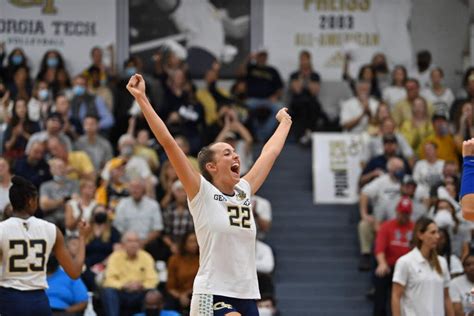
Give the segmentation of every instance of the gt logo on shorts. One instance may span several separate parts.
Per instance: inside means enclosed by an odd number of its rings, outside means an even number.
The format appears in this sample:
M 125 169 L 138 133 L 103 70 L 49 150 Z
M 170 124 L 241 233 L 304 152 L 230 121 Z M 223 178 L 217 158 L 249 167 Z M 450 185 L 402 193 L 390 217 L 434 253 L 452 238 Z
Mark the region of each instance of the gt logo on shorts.
M 224 302 L 218 302 L 213 305 L 213 310 L 229 309 L 233 309 L 233 306 L 229 304 L 227 304 Z

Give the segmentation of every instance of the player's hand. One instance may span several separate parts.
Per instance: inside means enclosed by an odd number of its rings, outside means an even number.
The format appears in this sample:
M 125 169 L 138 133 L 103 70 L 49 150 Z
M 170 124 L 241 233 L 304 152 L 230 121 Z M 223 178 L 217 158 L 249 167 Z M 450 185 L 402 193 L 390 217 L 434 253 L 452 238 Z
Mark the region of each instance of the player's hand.
M 141 75 L 137 74 L 134 74 L 130 79 L 127 85 L 127 90 L 136 98 L 141 97 L 145 95 L 145 83 L 144 79 Z
M 285 108 L 280 109 L 276 115 L 276 117 L 277 121 L 281 123 L 281 122 L 286 121 L 290 123 L 292 122 L 291 116 L 288 113 L 288 108 L 284 107 Z
M 472 139 L 463 142 L 463 144 L 462 153 L 463 157 L 470 156 L 474 156 L 474 138 L 470 138 Z
M 88 236 L 91 230 L 91 227 L 89 223 L 83 220 L 81 220 L 78 224 L 78 226 L 79 236 L 84 238 Z

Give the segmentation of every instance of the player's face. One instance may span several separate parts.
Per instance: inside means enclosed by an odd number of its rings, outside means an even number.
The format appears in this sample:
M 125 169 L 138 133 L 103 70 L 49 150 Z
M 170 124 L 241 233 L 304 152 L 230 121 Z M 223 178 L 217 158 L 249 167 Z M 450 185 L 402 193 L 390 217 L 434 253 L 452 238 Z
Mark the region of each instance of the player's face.
M 223 177 L 230 180 L 231 179 L 236 184 L 240 179 L 240 156 L 236 153 L 234 148 L 230 145 L 226 143 L 216 143 L 211 147 L 215 154 L 215 170 L 213 176 L 216 177 Z

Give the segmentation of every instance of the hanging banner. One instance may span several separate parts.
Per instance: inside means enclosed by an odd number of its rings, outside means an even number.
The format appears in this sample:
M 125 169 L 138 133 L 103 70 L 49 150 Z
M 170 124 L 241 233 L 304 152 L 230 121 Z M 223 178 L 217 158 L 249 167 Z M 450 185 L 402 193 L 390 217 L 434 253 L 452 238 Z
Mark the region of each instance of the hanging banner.
M 361 134 L 337 133 L 313 133 L 312 138 L 313 194 L 314 204 L 348 204 L 357 203 L 359 199 L 358 188 L 358 184 L 361 171 L 361 164 L 363 145 L 363 140 Z
M 270 62 L 277 67 L 285 78 L 298 67 L 298 54 L 303 50 L 307 50 L 312 53 L 314 69 L 322 75 L 323 80 L 341 80 L 344 58 L 345 54 L 349 53 L 353 57 L 350 65 L 351 75 L 355 77 L 360 66 L 371 61 L 372 56 L 379 51 L 385 53 L 390 64 L 400 64 L 411 67 L 412 61 L 412 52 L 410 34 L 408 28 L 412 5 L 410 0 L 299 0 L 295 1 L 275 0 L 263 0 L 263 44 L 268 49 Z
M 67 68 L 72 76 L 77 74 L 91 64 L 90 51 L 92 47 L 97 46 L 104 48 L 111 45 L 115 45 L 117 36 L 116 31 L 116 0 L 8 0 L 2 0 L 0 4 L 0 41 L 5 43 L 7 53 L 17 47 L 22 48 L 29 59 L 33 77 L 35 76 L 44 53 L 49 50 L 58 50 L 65 59 Z

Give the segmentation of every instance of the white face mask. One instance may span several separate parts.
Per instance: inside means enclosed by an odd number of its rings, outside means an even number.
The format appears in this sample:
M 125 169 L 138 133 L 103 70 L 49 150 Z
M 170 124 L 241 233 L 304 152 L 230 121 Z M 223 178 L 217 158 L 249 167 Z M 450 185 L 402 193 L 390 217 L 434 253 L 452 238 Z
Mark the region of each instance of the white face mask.
M 454 227 L 455 223 L 450 210 L 446 209 L 438 209 L 437 212 L 434 217 L 434 220 L 438 227 L 446 228 L 450 229 Z
M 273 312 L 271 308 L 267 307 L 259 307 L 258 310 L 260 316 L 272 316 L 273 314 Z

